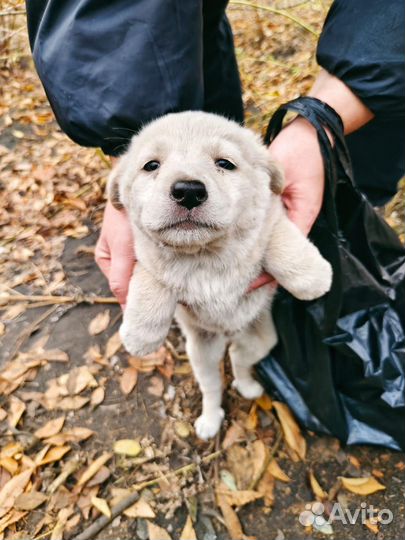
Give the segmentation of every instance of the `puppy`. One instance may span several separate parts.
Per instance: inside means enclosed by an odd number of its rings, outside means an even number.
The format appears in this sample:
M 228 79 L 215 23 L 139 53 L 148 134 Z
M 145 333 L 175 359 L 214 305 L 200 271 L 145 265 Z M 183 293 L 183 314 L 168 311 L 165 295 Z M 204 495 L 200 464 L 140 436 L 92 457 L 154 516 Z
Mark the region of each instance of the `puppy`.
M 174 315 L 186 339 L 187 353 L 203 396 L 202 413 L 195 423 L 196 434 L 203 439 L 213 437 L 219 430 L 225 412 L 221 407 L 222 391 L 219 365 L 228 344 L 234 379 L 233 386 L 248 400 L 262 395 L 262 386 L 252 377 L 251 368 L 275 346 L 277 337 L 270 310 L 275 287 L 267 286 L 249 292 L 249 284 L 265 270 L 273 276 L 279 284 L 300 300 L 310 300 L 321 296 L 329 290 L 332 277 L 331 267 L 315 247 L 286 216 L 280 196 L 282 188 L 282 175 L 269 156 L 269 151 L 250 130 L 217 115 L 200 112 L 184 112 L 161 117 L 143 128 L 134 138 L 112 174 L 109 185 L 111 199 L 121 203 L 127 211 L 136 241 L 136 265 L 130 284 L 126 308 L 120 334 L 124 345 L 131 354 L 144 355 L 158 349 L 164 342 Z

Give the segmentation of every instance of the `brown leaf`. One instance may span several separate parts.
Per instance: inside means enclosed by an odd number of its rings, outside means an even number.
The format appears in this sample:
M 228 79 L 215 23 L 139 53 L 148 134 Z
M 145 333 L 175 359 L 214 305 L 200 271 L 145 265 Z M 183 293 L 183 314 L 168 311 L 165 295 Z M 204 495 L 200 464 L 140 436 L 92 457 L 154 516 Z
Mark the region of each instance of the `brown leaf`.
M 88 428 L 80 427 L 74 427 L 69 430 L 55 435 L 54 435 L 43 440 L 44 443 L 59 446 L 63 445 L 69 442 L 79 442 L 87 439 L 95 433 Z
M 0 520 L 0 534 L 2 534 L 5 529 L 11 525 L 20 521 L 27 513 L 26 511 L 21 511 L 13 510 L 10 512 L 1 519 Z
M 246 436 L 244 428 L 238 423 L 233 422 L 230 428 L 228 429 L 222 442 L 223 450 L 228 448 L 237 442 L 243 441 Z
M 19 466 L 17 461 L 11 457 L 5 457 L 0 459 L 0 467 L 2 467 L 12 475 L 12 476 L 16 474 L 17 471 Z
M 166 530 L 153 523 L 149 521 L 148 520 L 147 524 L 149 540 L 171 540 L 171 536 L 168 534 Z
M 328 494 L 323 490 L 315 476 L 312 470 L 310 470 L 309 473 L 309 479 L 311 488 L 317 500 L 322 501 L 327 499 L 328 498 Z
M 124 369 L 122 374 L 120 378 L 120 388 L 124 395 L 129 395 L 134 388 L 137 382 L 138 376 L 138 372 L 136 368 L 132 367 L 129 367 Z
M 256 489 L 264 498 L 264 504 L 267 508 L 273 506 L 274 500 L 274 494 L 275 480 L 272 474 L 267 469 L 260 480 L 258 484 Z
M 121 348 L 122 344 L 119 334 L 119 332 L 115 332 L 108 340 L 106 346 L 104 357 L 108 360 L 115 354 L 117 353 L 120 348 Z
M 73 396 L 69 396 L 62 399 L 57 403 L 57 408 L 64 410 L 77 410 L 81 408 L 89 402 L 90 398 L 85 397 L 77 395 Z
M 29 511 L 34 509 L 38 507 L 42 504 L 47 500 L 47 496 L 43 493 L 36 491 L 31 491 L 28 493 L 23 493 L 19 495 L 16 499 L 14 504 L 14 508 L 18 510 L 25 510 Z
M 248 415 L 245 421 L 245 425 L 244 427 L 248 430 L 254 430 L 257 428 L 258 424 L 258 420 L 257 407 L 256 403 L 253 403 L 251 407 Z
M 109 478 L 110 474 L 110 470 L 106 466 L 102 466 L 96 474 L 88 481 L 87 486 L 88 487 L 92 487 L 96 485 L 98 485 L 102 483 Z
M 271 399 L 267 394 L 263 394 L 260 398 L 256 399 L 256 404 L 264 411 L 269 411 L 273 408 L 273 403 Z
M 49 449 L 45 456 L 39 463 L 40 466 L 43 465 L 57 461 L 59 461 L 66 453 L 70 451 L 71 447 L 69 446 L 56 446 Z
M 110 312 L 108 309 L 99 313 L 94 317 L 90 323 L 88 328 L 89 334 L 93 336 L 99 334 L 104 331 L 105 331 L 108 326 L 110 322 Z
M 340 477 L 340 479 L 344 488 L 353 493 L 366 496 L 374 493 L 381 490 L 385 490 L 387 488 L 377 481 L 374 477 L 370 476 L 371 477 L 353 478 Z
M 271 475 L 276 479 L 285 482 L 290 482 L 291 480 L 285 472 L 280 467 L 275 459 L 272 459 L 269 464 L 268 466 L 268 470 Z
M 0 408 L 0 422 L 1 422 L 6 419 L 6 418 L 8 415 L 7 411 L 1 407 Z
M 65 416 L 61 416 L 57 418 L 49 421 L 43 426 L 37 430 L 36 430 L 34 434 L 37 438 L 41 439 L 55 435 L 60 432 L 64 424 L 65 420 Z
M 226 527 L 230 536 L 231 540 L 240 540 L 245 537 L 238 517 L 236 513 L 231 506 L 227 501 L 226 498 L 221 495 L 217 495 L 217 502 L 220 509 L 222 513 Z
M 10 396 L 10 411 L 8 417 L 8 422 L 10 427 L 16 427 L 26 409 L 26 405 L 21 400 L 14 396 Z
M 32 473 L 32 469 L 28 469 L 11 478 L 4 486 L 0 492 L 0 518 L 4 516 L 14 505 L 15 499 L 23 492 L 29 481 L 31 477 Z
M 226 489 L 220 487 L 217 491 L 217 494 L 225 499 L 229 505 L 234 506 L 243 506 L 258 499 L 263 497 L 262 493 L 252 490 L 248 490 L 234 491 Z
M 64 363 L 69 361 L 69 357 L 67 353 L 59 349 L 50 349 L 48 350 L 44 350 L 42 356 L 41 354 L 43 360 L 46 360 L 50 362 L 59 362 Z
M 68 393 L 72 396 L 80 393 L 87 388 L 96 388 L 98 384 L 91 372 L 89 370 L 88 366 L 80 366 L 70 371 L 68 378 L 66 382 L 66 386 Z
M 127 517 L 136 518 L 150 518 L 152 519 L 156 517 L 154 512 L 148 502 L 141 498 L 140 499 L 124 511 L 124 513 Z
M 104 387 L 100 386 L 94 390 L 91 395 L 90 402 L 90 404 L 94 407 L 98 406 L 100 404 L 104 401 L 105 396 L 105 392 Z
M 284 435 L 287 445 L 294 451 L 301 460 L 305 460 L 306 450 L 306 442 L 301 433 L 300 429 L 289 408 L 283 403 L 275 401 L 274 400 L 273 405 L 277 413 Z
M 180 536 L 179 540 L 198 540 L 193 525 L 192 520 L 190 515 L 188 515 L 184 526 Z
M 103 465 L 111 459 L 112 455 L 111 453 L 105 452 L 94 461 L 88 467 L 83 473 L 78 481 L 78 486 L 81 486 L 87 483 L 98 471 Z

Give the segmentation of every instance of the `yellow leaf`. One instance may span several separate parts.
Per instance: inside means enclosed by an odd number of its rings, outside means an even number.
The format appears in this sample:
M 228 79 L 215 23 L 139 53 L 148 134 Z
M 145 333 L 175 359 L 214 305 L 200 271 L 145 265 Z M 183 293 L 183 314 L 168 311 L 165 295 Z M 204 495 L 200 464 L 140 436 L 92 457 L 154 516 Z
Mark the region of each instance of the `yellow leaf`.
M 328 494 L 323 490 L 315 476 L 312 470 L 309 471 L 309 475 L 310 485 L 312 490 L 317 499 L 318 500 L 323 501 L 321 500 L 325 500 L 328 498 Z
M 137 440 L 131 439 L 123 439 L 115 442 L 114 445 L 114 453 L 121 454 L 133 457 L 137 456 L 141 452 L 142 448 L 140 444 Z
M 92 463 L 89 466 L 83 473 L 78 481 L 78 486 L 81 486 L 87 483 L 97 472 L 105 463 L 111 459 L 112 453 L 104 453 Z
M 13 476 L 14 476 L 18 469 L 18 462 L 14 459 L 11 457 L 5 457 L 0 459 L 0 466 L 2 467 L 6 470 Z
M 148 502 L 141 498 L 139 500 L 124 511 L 124 513 L 127 517 L 136 518 L 152 518 L 152 519 L 156 517 L 154 512 Z
M 181 438 L 185 439 L 189 436 L 191 432 L 191 428 L 189 424 L 186 422 L 180 421 L 176 421 L 174 424 L 174 429 L 177 435 Z
M 42 427 L 35 431 L 34 435 L 38 438 L 41 439 L 53 436 L 60 432 L 64 424 L 65 420 L 65 416 L 61 416 L 48 422 Z
M 164 529 L 149 521 L 147 523 L 149 540 L 171 540 L 170 536 L 165 529 Z
M 280 467 L 275 459 L 272 459 L 269 464 L 268 466 L 268 470 L 271 475 L 276 479 L 285 482 L 290 482 L 291 480 L 288 476 Z
M 254 402 L 251 407 L 248 415 L 245 422 L 245 426 L 244 427 L 248 430 L 255 430 L 258 424 L 257 406 Z
M 305 460 L 306 450 L 306 442 L 301 433 L 300 429 L 289 408 L 283 403 L 275 401 L 274 400 L 273 405 L 276 410 L 284 435 L 287 444 L 297 455 L 301 460 Z
M 380 483 L 373 477 L 352 478 L 340 477 L 340 479 L 344 488 L 353 493 L 361 495 L 369 495 L 378 491 L 387 489 L 386 487 Z
M 273 405 L 271 398 L 266 394 L 263 394 L 261 397 L 256 400 L 256 404 L 263 410 L 265 411 L 269 411 L 272 409 Z
M 90 323 L 88 328 L 89 334 L 93 336 L 99 334 L 104 331 L 108 327 L 110 320 L 110 312 L 108 309 L 102 312 L 101 312 L 94 317 Z
M 52 462 L 59 461 L 66 453 L 70 451 L 71 447 L 69 446 L 57 446 L 53 447 L 47 452 L 45 456 L 39 464 L 41 466 Z
M 190 515 L 188 515 L 183 529 L 181 533 L 180 538 L 179 540 L 198 540 L 195 531 L 193 527 L 192 520 Z
M 120 378 L 120 388 L 124 395 L 129 395 L 134 388 L 136 384 L 138 377 L 138 370 L 133 367 L 129 367 L 124 369 L 122 374 Z
M 92 505 L 96 508 L 104 515 L 109 518 L 111 518 L 111 511 L 109 507 L 107 502 L 104 499 L 94 496 L 91 499 L 91 501 Z

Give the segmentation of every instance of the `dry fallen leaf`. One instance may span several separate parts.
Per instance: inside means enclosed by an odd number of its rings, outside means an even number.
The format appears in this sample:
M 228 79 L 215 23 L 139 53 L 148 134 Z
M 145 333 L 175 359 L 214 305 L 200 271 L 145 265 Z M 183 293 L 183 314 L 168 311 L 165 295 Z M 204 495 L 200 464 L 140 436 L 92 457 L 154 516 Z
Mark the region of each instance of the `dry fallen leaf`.
M 43 426 L 37 430 L 36 430 L 34 434 L 37 438 L 41 439 L 53 436 L 60 432 L 64 424 L 65 420 L 65 416 L 62 416 L 49 421 Z
M 98 471 L 87 483 L 87 487 L 92 487 L 98 485 L 102 483 L 107 479 L 108 479 L 110 475 L 110 471 L 107 466 L 102 466 Z
M 97 314 L 91 321 L 88 327 L 89 334 L 93 336 L 97 335 L 106 330 L 110 322 L 110 312 L 108 309 L 104 311 Z
M 280 402 L 274 401 L 273 405 L 277 413 L 284 435 L 287 444 L 297 455 L 301 460 L 305 460 L 306 450 L 306 441 L 302 435 L 299 427 L 290 410 L 286 404 Z
M 27 513 L 26 511 L 22 511 L 12 510 L 0 520 L 0 534 L 2 534 L 5 529 L 11 525 L 20 521 Z M 3 534 L 1 537 L 3 538 Z
M 38 507 L 42 504 L 47 500 L 47 496 L 43 493 L 36 491 L 31 491 L 29 492 L 20 494 L 16 499 L 14 504 L 14 508 L 18 510 L 28 510 L 26 511 L 32 510 Z
M 180 536 L 179 540 L 198 540 L 193 525 L 192 520 L 190 515 L 188 515 L 184 526 Z
M 181 438 L 185 439 L 189 437 L 191 432 L 191 426 L 187 422 L 181 421 L 176 421 L 174 424 L 174 429 L 176 434 Z
M 220 486 L 216 491 L 217 495 L 225 499 L 228 504 L 232 506 L 243 506 L 258 499 L 263 497 L 262 493 L 252 490 L 244 490 L 236 491 L 225 489 L 224 490 L 224 486 Z
M 268 466 L 268 470 L 269 472 L 274 478 L 283 482 L 290 482 L 291 480 L 288 476 L 281 468 L 275 459 L 272 459 L 269 464 Z
M 171 540 L 171 536 L 168 534 L 166 530 L 153 523 L 149 521 L 148 520 L 147 525 L 149 540 Z
M 119 334 L 119 332 L 115 332 L 108 340 L 106 346 L 104 357 L 108 360 L 115 354 L 117 353 L 120 348 L 121 348 L 122 344 Z
M 81 427 L 77 426 L 70 429 L 70 430 L 54 435 L 43 440 L 44 443 L 59 446 L 63 445 L 69 442 L 79 442 L 87 439 L 95 433 L 88 428 Z
M 14 505 L 15 499 L 23 492 L 29 481 L 33 472 L 32 469 L 28 469 L 11 478 L 4 486 L 0 492 L 0 518 L 4 516 Z
M 129 367 L 124 369 L 122 374 L 120 378 L 120 388 L 124 395 L 129 395 L 132 391 L 137 383 L 138 375 L 138 370 L 133 367 Z
M 156 397 L 160 397 L 163 395 L 164 391 L 164 383 L 162 378 L 158 376 L 152 376 L 150 380 L 150 384 L 147 390 L 148 393 Z
M 19 466 L 17 461 L 11 457 L 5 457 L 0 459 L 0 467 L 2 467 L 7 471 L 13 476 L 15 475 L 17 471 Z
M 59 461 L 66 453 L 70 451 L 71 447 L 69 446 L 56 446 L 49 449 L 44 458 L 39 463 L 40 466 L 57 461 Z
M 140 499 L 124 511 L 124 513 L 127 517 L 136 518 L 150 518 L 152 519 L 156 517 L 154 512 L 148 502 L 141 498 Z
M 263 394 L 261 397 L 256 400 L 256 404 L 263 410 L 265 411 L 269 411 L 273 408 L 273 403 L 271 399 L 267 394 Z
M 8 422 L 10 427 L 16 427 L 26 409 L 26 405 L 21 400 L 14 396 L 10 396 L 10 411 L 8 417 Z
M 91 499 L 91 501 L 92 505 L 104 515 L 109 518 L 111 517 L 111 511 L 105 499 L 94 496 Z
M 267 469 L 264 473 L 258 484 L 256 488 L 259 493 L 264 497 L 264 505 L 267 507 L 271 507 L 274 502 L 274 494 L 275 480 L 272 474 Z
M 119 454 L 126 455 L 131 457 L 135 457 L 142 451 L 142 447 L 138 441 L 134 439 L 123 439 L 115 442 L 114 445 L 114 453 Z
M 98 384 L 94 377 L 87 366 L 83 365 L 78 367 L 71 370 L 66 381 L 66 388 L 70 396 L 73 396 L 80 393 L 87 388 L 96 388 Z
M 379 533 L 379 529 L 378 524 L 374 519 L 365 519 L 363 523 L 367 528 L 368 529 L 376 535 Z
M 309 479 L 311 488 L 317 500 L 322 501 L 327 499 L 328 498 L 328 494 L 323 490 L 315 476 L 312 470 L 310 470 L 309 473 Z
M 222 442 L 223 450 L 228 448 L 237 442 L 244 440 L 246 436 L 244 428 L 238 423 L 233 422 L 230 428 L 228 429 Z
M 380 483 L 373 477 L 369 477 L 357 478 L 352 478 L 340 477 L 340 479 L 344 488 L 353 493 L 361 495 L 369 495 L 378 491 L 387 489 L 386 487 Z
M 217 495 L 217 502 L 220 509 L 222 513 L 226 527 L 230 536 L 231 540 L 240 540 L 245 538 L 238 516 L 231 506 L 227 501 L 226 498 L 220 495 Z
M 89 402 L 91 399 L 83 396 L 76 395 L 74 396 L 69 396 L 62 399 L 57 403 L 56 407 L 62 410 L 77 410 L 81 408 Z
M 245 421 L 244 427 L 248 430 L 254 430 L 257 428 L 258 424 L 258 420 L 257 407 L 256 403 L 253 403 L 251 407 L 248 415 Z
M 104 387 L 100 386 L 94 390 L 91 395 L 90 402 L 91 406 L 94 407 L 98 406 L 100 404 L 104 401 L 105 396 L 105 392 Z
M 78 486 L 81 486 L 87 483 L 97 472 L 105 463 L 111 459 L 112 455 L 111 453 L 105 452 L 94 461 L 88 467 L 83 473 L 78 481 Z

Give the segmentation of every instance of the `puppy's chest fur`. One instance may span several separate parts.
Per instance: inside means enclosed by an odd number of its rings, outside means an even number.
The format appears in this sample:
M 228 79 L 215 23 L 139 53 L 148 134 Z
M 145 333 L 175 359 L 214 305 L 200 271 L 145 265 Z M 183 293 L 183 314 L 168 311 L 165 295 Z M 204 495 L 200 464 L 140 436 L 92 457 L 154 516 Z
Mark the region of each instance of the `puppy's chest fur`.
M 183 254 L 166 247 L 154 244 L 140 231 L 136 231 L 137 245 L 137 255 L 139 262 L 163 284 L 176 293 L 178 304 L 175 316 L 179 319 L 187 316 L 196 327 L 212 332 L 220 332 L 229 336 L 240 331 L 256 318 L 265 308 L 270 306 L 275 291 L 270 287 L 264 287 L 251 292 L 247 292 L 252 281 L 259 276 L 263 268 L 263 261 L 271 227 L 271 220 L 255 231 L 250 231 L 249 237 L 242 242 L 235 238 L 231 239 L 217 252 L 213 250 L 202 250 L 194 254 Z

